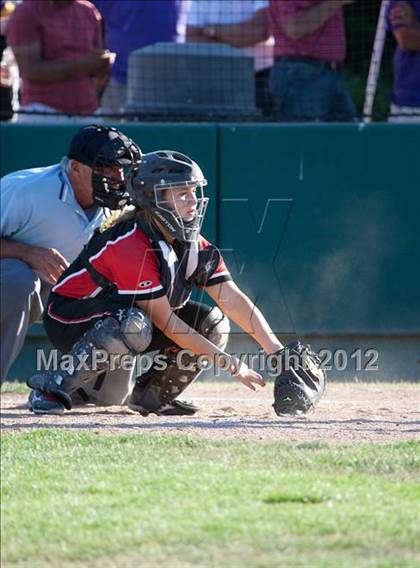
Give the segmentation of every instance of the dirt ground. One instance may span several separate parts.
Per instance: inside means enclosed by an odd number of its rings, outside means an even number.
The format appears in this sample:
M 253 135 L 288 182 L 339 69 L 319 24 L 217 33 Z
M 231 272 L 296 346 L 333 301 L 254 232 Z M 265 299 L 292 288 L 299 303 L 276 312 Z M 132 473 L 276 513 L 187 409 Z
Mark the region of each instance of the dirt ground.
M 273 441 L 346 443 L 363 442 L 387 443 L 408 440 L 420 440 L 420 385 L 405 383 L 334 383 L 329 385 L 327 392 L 314 413 L 300 418 L 277 417 L 271 407 L 272 397 L 272 384 L 254 393 L 237 384 L 201 382 L 193 385 L 188 389 L 186 399 L 194 400 L 202 409 L 194 417 L 166 417 L 150 416 L 146 418 L 123 407 L 101 407 L 89 406 L 75 408 L 61 416 L 37 416 L 29 412 L 25 407 L 26 395 L 4 392 L 1 397 L 1 426 L 3 432 L 27 432 L 42 428 L 56 428 L 93 431 L 99 434 L 130 434 L 151 432 L 160 435 L 183 434 L 210 438 Z

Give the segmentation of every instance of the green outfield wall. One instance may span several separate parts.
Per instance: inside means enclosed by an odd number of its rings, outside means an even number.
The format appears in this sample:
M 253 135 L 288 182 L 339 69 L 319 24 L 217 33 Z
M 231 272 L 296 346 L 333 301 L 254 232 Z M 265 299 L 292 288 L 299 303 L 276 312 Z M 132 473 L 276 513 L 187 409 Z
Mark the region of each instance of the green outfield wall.
M 365 126 L 284 126 L 257 126 L 221 127 L 219 137 L 219 189 L 222 202 L 219 217 L 220 246 L 234 251 L 236 262 L 232 265 L 241 271 L 240 279 L 254 297 L 260 299 L 261 306 L 271 311 L 278 332 L 292 330 L 301 333 L 420 333 L 420 128 L 392 127 L 388 125 Z
M 219 245 L 235 278 L 267 315 L 276 332 L 283 336 L 327 337 L 332 338 L 371 337 L 406 341 L 412 344 L 412 376 L 420 376 L 420 363 L 415 361 L 416 345 L 420 345 L 420 126 L 377 124 L 332 125 L 224 124 L 147 124 L 122 126 L 122 130 L 130 136 L 146 151 L 171 147 L 189 154 L 201 164 L 209 183 L 208 194 L 212 199 L 204 233 Z M 66 152 L 69 139 L 78 127 L 1 125 L 1 175 L 26 167 L 47 165 L 58 161 Z

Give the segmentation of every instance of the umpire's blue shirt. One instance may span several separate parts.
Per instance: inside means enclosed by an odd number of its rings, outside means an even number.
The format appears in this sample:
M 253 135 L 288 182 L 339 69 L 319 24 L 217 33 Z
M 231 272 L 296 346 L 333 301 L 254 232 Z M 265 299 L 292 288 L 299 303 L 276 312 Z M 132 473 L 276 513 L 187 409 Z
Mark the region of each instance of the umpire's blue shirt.
M 101 224 L 104 217 L 102 207 L 90 212 L 89 217 L 78 203 L 68 178 L 63 168 L 63 162 L 52 166 L 18 171 L 5 176 L 1 180 L 1 237 L 28 244 L 48 248 L 56 248 L 70 263 L 76 258 L 97 227 Z

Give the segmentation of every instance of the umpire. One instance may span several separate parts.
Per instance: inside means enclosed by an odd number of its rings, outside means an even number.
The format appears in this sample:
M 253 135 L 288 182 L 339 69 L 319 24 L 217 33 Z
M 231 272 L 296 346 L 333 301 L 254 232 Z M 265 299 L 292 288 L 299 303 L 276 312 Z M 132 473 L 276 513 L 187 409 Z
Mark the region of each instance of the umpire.
M 134 142 L 115 128 L 95 125 L 89 125 L 80 129 L 71 141 L 68 153 L 58 164 L 14 172 L 1 179 L 1 244 L 0 253 L 1 275 L 1 381 L 5 380 L 9 370 L 22 348 L 29 326 L 40 318 L 50 289 L 70 263 L 77 257 L 84 245 L 104 220 L 104 208 L 121 209 L 128 201 L 125 184 L 128 174 L 139 166 L 141 159 L 141 152 Z

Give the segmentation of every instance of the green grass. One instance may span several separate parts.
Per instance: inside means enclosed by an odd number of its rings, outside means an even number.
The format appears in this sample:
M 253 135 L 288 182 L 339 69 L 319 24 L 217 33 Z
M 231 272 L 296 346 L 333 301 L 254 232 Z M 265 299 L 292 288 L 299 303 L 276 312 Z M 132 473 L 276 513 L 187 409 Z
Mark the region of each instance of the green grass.
M 201 440 L 153 435 L 102 436 L 86 433 L 39 431 L 29 434 L 3 434 L 2 442 L 2 568 L 16 563 L 22 566 L 240 566 L 253 567 L 304 566 L 341 567 L 378 566 L 383 567 L 420 565 L 418 542 L 420 496 L 419 471 L 419 444 L 412 442 L 386 446 L 362 445 L 350 447 L 315 444 L 263 444 Z
M 6 381 L 2 384 L 1 389 L 1 394 L 6 393 L 24 394 L 28 394 L 30 390 L 29 387 L 27 387 L 25 383 L 16 381 Z

